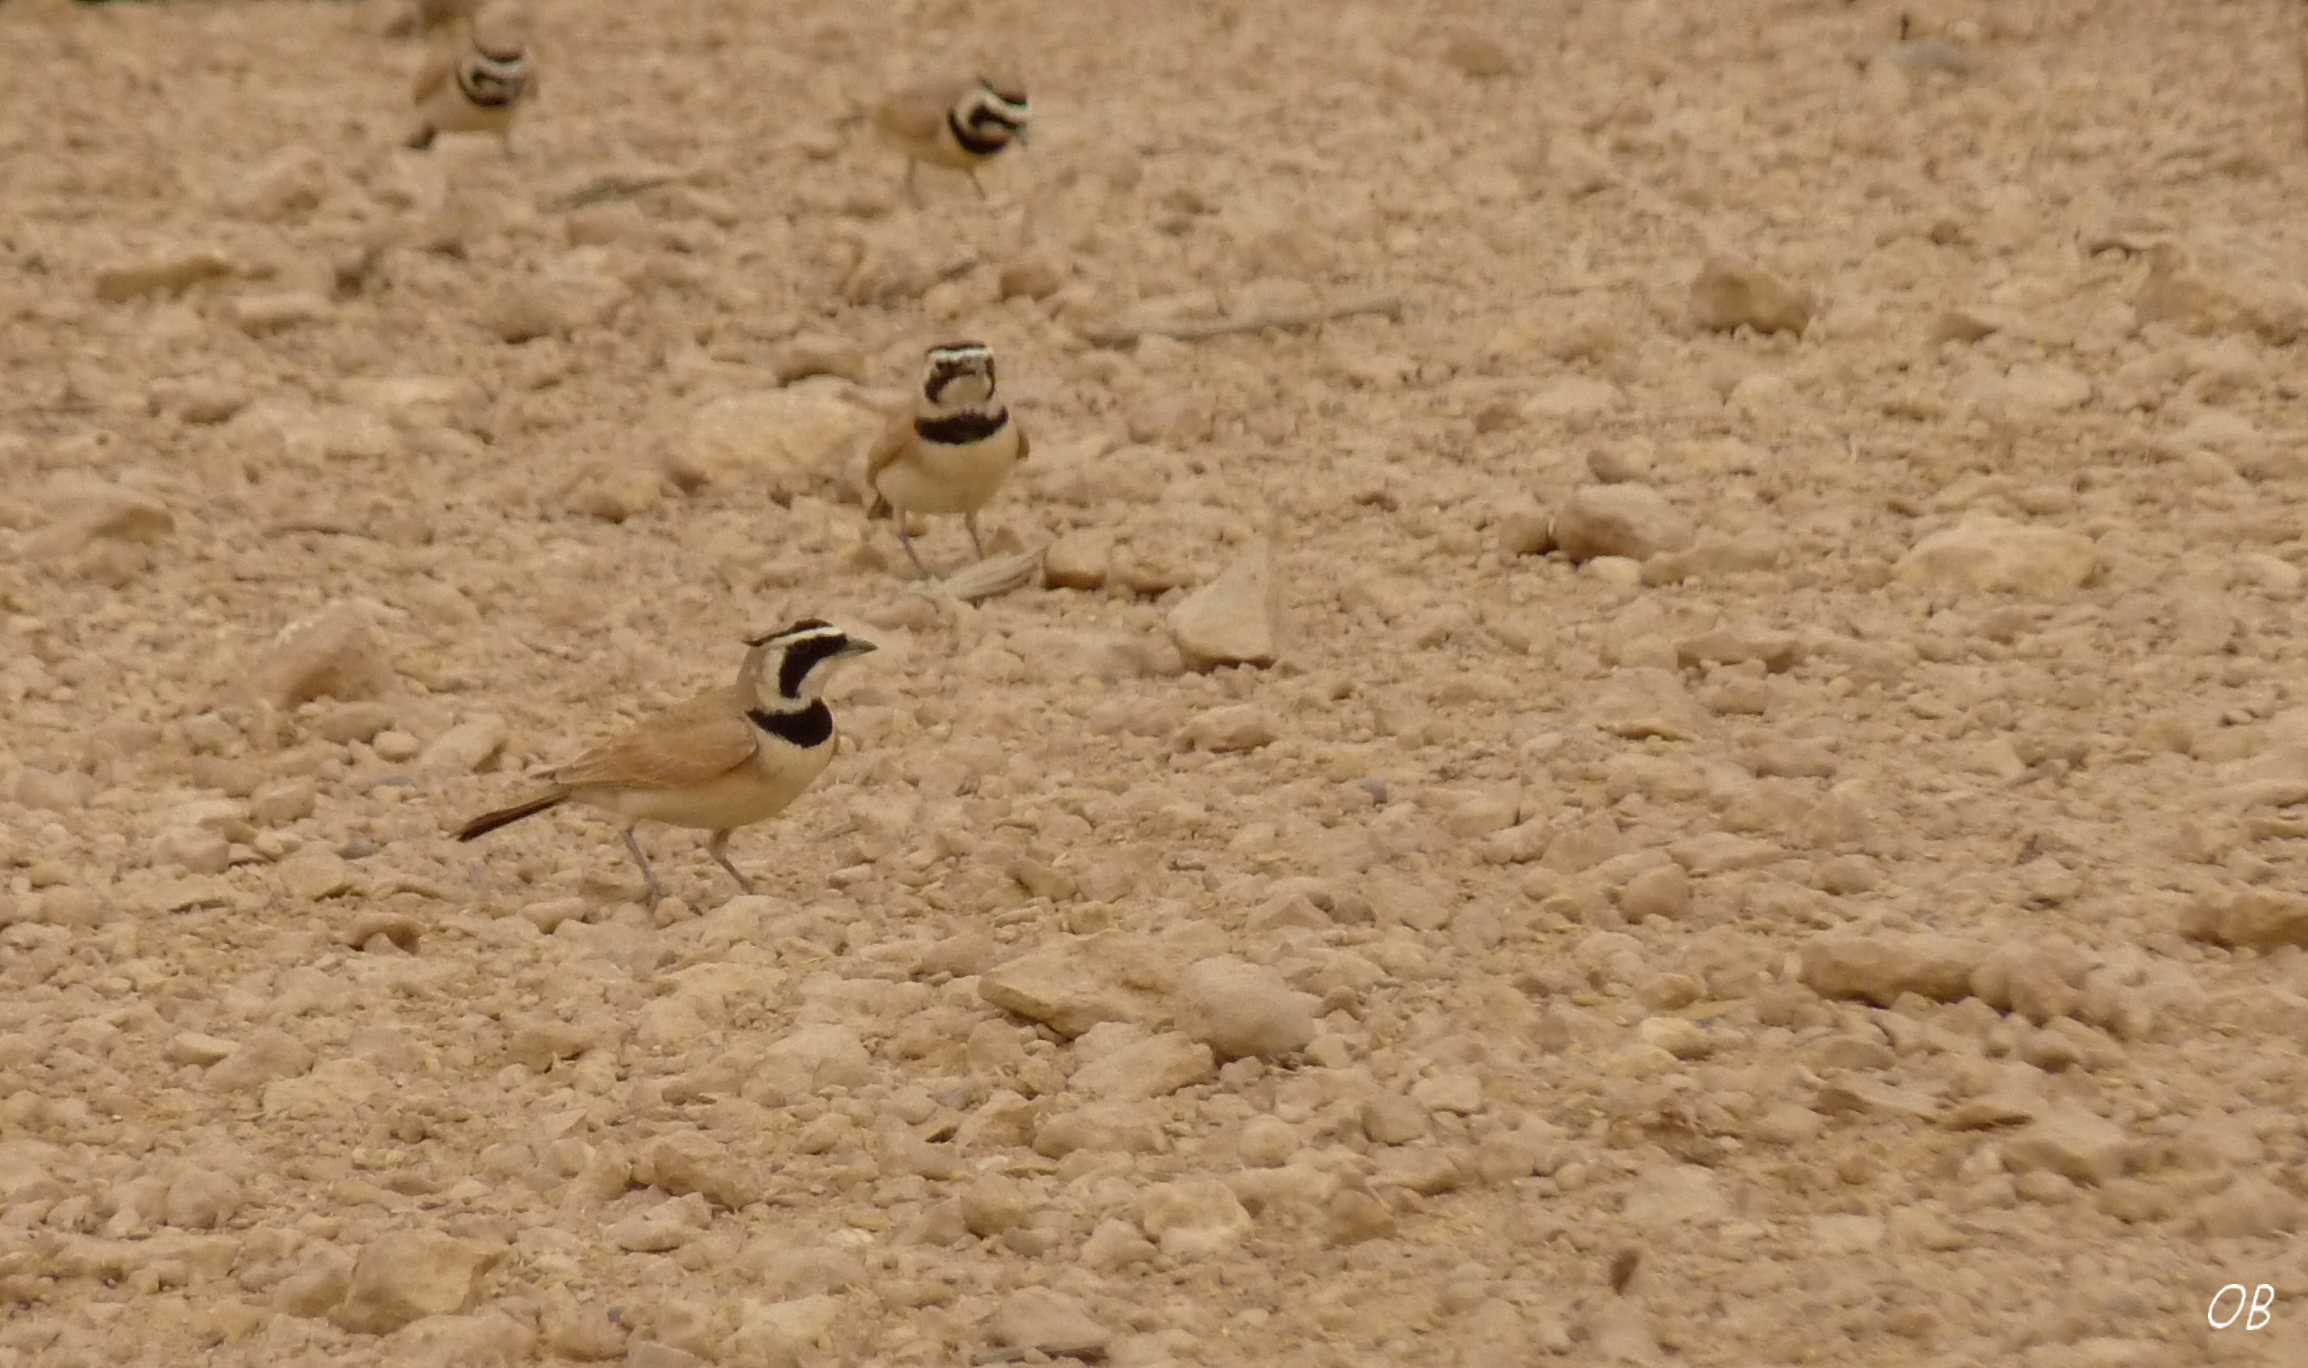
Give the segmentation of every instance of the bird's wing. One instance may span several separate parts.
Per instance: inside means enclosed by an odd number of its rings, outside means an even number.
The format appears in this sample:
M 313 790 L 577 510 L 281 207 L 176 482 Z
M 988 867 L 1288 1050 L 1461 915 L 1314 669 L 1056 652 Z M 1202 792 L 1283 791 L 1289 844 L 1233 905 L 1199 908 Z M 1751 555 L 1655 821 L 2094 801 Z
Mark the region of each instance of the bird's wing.
M 731 691 L 725 688 L 699 695 L 590 750 L 551 773 L 552 782 L 570 788 L 607 785 L 647 789 L 677 789 L 705 783 L 736 768 L 754 754 L 758 735 Z
M 893 93 L 875 109 L 874 122 L 887 132 L 910 141 L 921 141 L 934 138 L 959 97 L 960 92 L 953 82 L 943 81 L 913 85 Z
M 868 450 L 865 465 L 865 482 L 867 489 L 878 495 L 878 476 L 903 454 L 912 435 L 911 421 L 903 415 L 892 415 Z
M 444 47 L 431 53 L 417 70 L 412 86 L 411 104 L 422 105 L 451 78 L 457 57 L 454 50 Z

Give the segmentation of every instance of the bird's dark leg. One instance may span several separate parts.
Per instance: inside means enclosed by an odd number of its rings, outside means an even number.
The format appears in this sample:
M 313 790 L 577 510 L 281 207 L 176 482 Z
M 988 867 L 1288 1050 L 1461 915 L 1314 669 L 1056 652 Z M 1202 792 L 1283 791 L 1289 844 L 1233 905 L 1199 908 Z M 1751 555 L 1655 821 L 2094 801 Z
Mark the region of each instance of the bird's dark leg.
M 729 830 L 721 830 L 713 833 L 709 841 L 708 850 L 713 859 L 731 874 L 743 893 L 751 894 L 756 891 L 752 880 L 732 863 L 727 854 L 727 847 L 731 834 Z

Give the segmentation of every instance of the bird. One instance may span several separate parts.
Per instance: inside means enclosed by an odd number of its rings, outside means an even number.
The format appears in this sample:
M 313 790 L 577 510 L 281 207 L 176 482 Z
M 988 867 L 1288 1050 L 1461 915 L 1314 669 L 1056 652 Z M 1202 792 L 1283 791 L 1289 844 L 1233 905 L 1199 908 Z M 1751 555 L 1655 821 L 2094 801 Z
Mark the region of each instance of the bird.
M 896 413 L 867 452 L 864 476 L 869 493 L 868 520 L 891 517 L 902 548 L 922 578 L 930 577 L 906 529 L 907 514 L 962 514 L 977 555 L 986 555 L 975 517 L 1004 486 L 1014 466 L 1028 458 L 1031 446 L 1022 425 L 1012 417 L 997 390 L 995 358 L 990 348 L 978 341 L 939 344 L 926 350 L 920 387 L 908 413 Z
M 512 823 L 572 801 L 605 811 L 622 821 L 624 843 L 641 872 L 653 905 L 665 895 L 634 832 L 645 821 L 709 831 L 708 852 L 747 894 L 755 883 L 727 857 L 731 832 L 775 816 L 796 800 L 826 768 L 835 751 L 837 731 L 821 691 L 840 667 L 876 645 L 818 618 L 804 618 L 776 631 L 750 638 L 733 686 L 706 691 L 653 717 L 546 773 L 544 792 L 467 820 L 457 832 L 458 841 L 471 841 Z
M 411 91 L 419 125 L 404 145 L 413 150 L 428 150 L 439 133 L 496 133 L 510 156 L 512 126 L 520 103 L 534 96 L 539 82 L 518 20 L 467 14 L 461 42 L 441 46 L 419 67 Z
M 889 95 L 874 109 L 873 122 L 880 134 L 906 155 L 905 190 L 916 203 L 915 167 L 921 163 L 965 171 L 982 199 L 987 195 L 974 169 L 1015 142 L 1027 142 L 1031 109 L 1022 85 L 1011 79 L 980 76 L 966 79 L 937 79 L 908 86 Z

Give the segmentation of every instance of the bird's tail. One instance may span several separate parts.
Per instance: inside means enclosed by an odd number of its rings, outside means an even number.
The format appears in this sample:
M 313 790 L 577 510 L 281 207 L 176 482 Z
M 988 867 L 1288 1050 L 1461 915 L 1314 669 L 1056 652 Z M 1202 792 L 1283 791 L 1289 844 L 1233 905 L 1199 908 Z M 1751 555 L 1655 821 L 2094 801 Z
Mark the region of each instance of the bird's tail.
M 471 841 L 505 826 L 558 805 L 569 796 L 563 792 L 551 792 L 515 805 L 485 813 L 470 820 L 458 830 L 457 839 L 461 841 Z

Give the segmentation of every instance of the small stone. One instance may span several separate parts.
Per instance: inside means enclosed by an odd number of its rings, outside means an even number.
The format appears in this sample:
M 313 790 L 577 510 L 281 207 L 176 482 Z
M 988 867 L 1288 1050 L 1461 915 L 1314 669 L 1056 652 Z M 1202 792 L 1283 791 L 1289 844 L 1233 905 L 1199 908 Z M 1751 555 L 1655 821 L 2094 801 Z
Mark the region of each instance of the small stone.
M 827 376 L 862 385 L 866 376 L 866 359 L 862 351 L 834 336 L 821 334 L 803 334 L 773 348 L 767 359 L 767 369 L 780 385 L 790 385 L 814 377 Z
M 1695 536 L 1692 521 L 1673 507 L 1659 491 L 1646 484 L 1585 485 L 1575 492 L 1554 521 L 1554 538 L 1560 550 L 1575 563 L 1603 557 L 1622 557 L 1636 561 L 1686 548 Z
M 1397 1227 L 1394 1214 L 1387 1205 L 1369 1192 L 1350 1188 L 1343 1188 L 1331 1196 L 1324 1208 L 1325 1237 L 1333 1244 L 1343 1246 L 1391 1236 Z
M 1228 1186 L 1213 1179 L 1165 1183 L 1146 1190 L 1140 1200 L 1138 1210 L 1141 1227 L 1165 1256 L 1188 1261 L 1201 1261 L 1229 1253 L 1249 1233 L 1253 1220 Z
M 1691 907 L 1691 894 L 1688 876 L 1680 865 L 1670 864 L 1647 869 L 1636 875 L 1618 891 L 1619 908 L 1631 923 L 1640 923 L 1651 919 L 1679 920 L 1688 915 Z
M 353 1333 L 386 1334 L 426 1317 L 459 1315 L 471 1309 L 479 1299 L 481 1278 L 504 1257 L 502 1247 L 431 1232 L 403 1230 L 381 1235 L 364 1249 L 355 1264 L 346 1296 L 330 1317 L 338 1326 Z
M 1461 1115 L 1473 1115 L 1482 1111 L 1484 1103 L 1481 1080 L 1471 1073 L 1449 1072 L 1432 1075 L 1419 1081 L 1410 1091 L 1411 1100 L 1433 1112 L 1446 1112 Z
M 333 310 L 331 302 L 310 291 L 293 290 L 241 296 L 228 301 L 224 311 L 228 321 L 243 332 L 255 336 L 264 336 L 293 327 L 320 321 L 330 316 Z
M 178 293 L 191 286 L 233 274 L 234 266 L 228 258 L 211 251 L 191 249 L 156 255 L 141 261 L 100 269 L 95 278 L 95 294 L 103 302 L 119 302 L 149 294 Z
M 1802 982 L 1824 998 L 1859 998 L 1888 1008 L 1905 992 L 1940 1002 L 1953 1002 L 1969 994 L 1971 975 L 1985 955 L 1978 947 L 1939 935 L 1873 936 L 1838 934 L 1814 938 L 1803 947 L 1800 958 Z
M 1268 709 L 1256 704 L 1236 704 L 1209 709 L 1196 715 L 1178 735 L 1183 748 L 1216 752 L 1244 752 L 1258 749 L 1279 739 L 1279 729 Z
M 633 1340 L 626 1351 L 625 1368 L 708 1368 L 707 1361 L 696 1354 L 663 1342 L 651 1340 Z
M 364 612 L 351 604 L 338 603 L 285 627 L 261 654 L 251 672 L 259 697 L 284 710 L 322 696 L 348 700 L 378 697 L 393 690 L 398 682 L 382 639 Z
M 1496 525 L 1499 548 L 1508 556 L 1545 555 L 1556 548 L 1552 517 L 1544 510 L 1534 504 L 1524 503 L 1516 506 L 1501 515 Z
M 1001 1009 L 1044 1024 L 1068 1037 L 1079 1036 L 1101 1022 L 1130 1020 L 1138 1014 L 1124 995 L 1113 985 L 1097 960 L 1095 947 L 1082 941 L 1060 940 L 994 968 L 979 979 L 979 995 Z
M 1803 333 L 1814 313 L 1816 302 L 1810 291 L 1789 284 L 1755 266 L 1718 256 L 1708 259 L 1693 282 L 1689 296 L 1693 319 L 1701 329 L 1728 332 L 1745 325 L 1761 333 Z
M 501 749 L 507 737 L 507 726 L 503 717 L 496 714 L 483 714 L 458 723 L 439 735 L 423 752 L 420 768 L 441 773 L 466 774 L 477 772 Z
M 1065 284 L 1064 274 L 1050 261 L 1038 258 L 1028 258 L 1007 263 L 1000 272 L 997 281 L 998 296 L 1002 299 L 1024 298 L 1040 300 L 1057 293 Z
M 962 1222 L 970 1233 L 981 1238 L 989 1238 L 1023 1225 L 1029 1215 L 1026 1191 L 1016 1180 L 1000 1175 L 985 1175 L 965 1184 L 958 1197 Z
M 1053 1358 L 1102 1359 L 1111 1336 L 1076 1299 L 1043 1287 L 1028 1287 L 1008 1296 L 990 1316 L 988 1327 L 993 1344 L 1021 1350 L 1036 1350 Z
M 730 1342 L 731 1361 L 766 1368 L 796 1368 L 824 1362 L 823 1345 L 840 1319 L 844 1298 L 829 1294 L 814 1295 L 770 1303 L 748 1302 Z
M 659 471 L 630 463 L 611 460 L 594 464 L 570 485 L 565 499 L 571 511 L 611 523 L 622 523 L 657 510 L 664 498 L 664 481 Z
M 2109 1121 L 2071 1104 L 2061 1104 L 2004 1144 L 2003 1151 L 2007 1165 L 2015 1170 L 2045 1169 L 2081 1184 L 2096 1184 L 2122 1176 L 2130 1144 L 2124 1132 Z
M 1114 538 L 1111 533 L 1093 530 L 1077 530 L 1060 536 L 1046 549 L 1043 559 L 1044 584 L 1053 589 L 1092 590 L 1103 588 L 1109 576 L 1114 554 Z
M 1395 1093 L 1381 1093 L 1365 1101 L 1359 1111 L 1358 1120 L 1364 1135 L 1375 1144 L 1402 1145 L 1425 1137 L 1431 1129 L 1427 1109 L 1409 1097 Z
M 1579 375 L 1563 375 L 1549 380 L 1538 388 L 1519 408 L 1525 418 L 1572 421 L 1592 418 L 1618 409 L 1625 397 L 1619 387 L 1608 381 Z
M 1207 670 L 1228 665 L 1271 666 L 1279 657 L 1280 589 L 1274 577 L 1272 546 L 1263 540 L 1239 558 L 1215 580 L 1186 596 L 1171 610 L 1167 622 L 1173 639 L 1190 669 Z
M 288 825 L 312 816 L 317 802 L 317 786 L 311 779 L 297 778 L 277 781 L 258 788 L 249 799 L 249 813 L 254 822 L 270 827 Z
M 2300 1199 L 2260 1175 L 2243 1175 L 2224 1189 L 2204 1199 L 2195 1212 L 2195 1227 L 2205 1236 L 2215 1238 L 2250 1238 L 2288 1235 L 2299 1226 L 2302 1206 Z
M 230 843 L 220 834 L 195 828 L 177 828 L 163 833 L 154 839 L 151 849 L 156 865 L 172 867 L 194 874 L 222 874 L 230 863 Z
M 1112 1271 L 1148 1262 L 1155 1258 L 1158 1252 L 1154 1244 L 1145 1238 L 1138 1228 L 1124 1221 L 1109 1219 L 1100 1222 L 1082 1246 L 1081 1260 L 1085 1266 L 1102 1271 Z
M 217 1037 L 195 1032 L 182 1032 L 172 1037 L 164 1049 L 164 1058 L 172 1063 L 206 1068 L 219 1062 L 239 1048 L 234 1042 Z
M 612 1317 L 612 1309 L 595 1303 L 575 1301 L 564 1294 L 549 1301 L 539 1319 L 544 1346 L 559 1357 L 582 1362 L 602 1362 L 626 1356 L 627 1332 L 625 1327 Z
M 355 890 L 359 882 L 357 874 L 351 865 L 333 852 L 317 846 L 306 846 L 276 866 L 275 873 L 284 890 L 293 898 L 306 903 L 345 895 Z
M 1279 1056 L 1304 1048 L 1315 1038 L 1317 998 L 1291 989 L 1275 970 L 1230 956 L 1218 956 L 1196 962 L 1180 977 L 1176 1013 L 1179 1028 L 1192 1038 L 1208 1044 L 1223 1059 Z
M 699 1131 L 685 1130 L 653 1140 L 643 1151 L 634 1175 L 673 1196 L 698 1193 L 722 1208 L 733 1211 L 762 1199 L 765 1189 L 761 1173 L 722 1143 Z
M 1490 79 L 1511 74 L 1517 69 L 1512 55 L 1507 47 L 1491 36 L 1471 29 L 1453 30 L 1445 39 L 1442 53 L 1445 63 L 1469 78 Z
M 2061 529 L 2022 525 L 1994 515 L 1973 513 L 1958 525 L 1924 537 L 1897 564 L 1895 573 L 1908 582 L 1940 588 L 2050 596 L 2066 596 L 2090 581 L 2100 569 L 2097 548 L 2089 537 Z
M 611 1243 L 623 1250 L 642 1253 L 665 1253 L 682 1247 L 709 1223 L 709 1212 L 703 1195 L 690 1194 L 663 1203 L 613 1224 L 606 1233 Z
M 851 398 L 848 383 L 820 376 L 773 390 L 726 396 L 705 404 L 692 415 L 681 443 L 665 459 L 670 474 L 684 489 L 708 483 L 762 485 L 773 498 L 789 499 L 799 493 L 855 488 L 857 464 L 882 421 L 873 410 Z
M 2265 948 L 2281 946 L 2308 946 L 2308 898 L 2254 889 L 2240 894 L 2208 894 L 2198 898 L 2182 916 L 2181 933 L 2189 938 L 2220 945 Z
M 378 734 L 370 744 L 379 758 L 389 763 L 404 763 L 415 758 L 422 749 L 422 743 L 414 736 L 396 727 Z
M 168 1187 L 164 1201 L 164 1218 L 168 1224 L 189 1229 L 215 1229 L 223 1226 L 242 1208 L 243 1195 L 239 1184 L 226 1174 L 208 1168 L 192 1167 L 180 1174 Z
M 1207 1079 L 1216 1071 L 1211 1048 L 1176 1032 L 1165 1032 L 1109 1052 L 1075 1070 L 1068 1086 L 1090 1097 L 1124 1099 L 1161 1097 Z
M 1289 1161 L 1302 1147 L 1302 1142 L 1296 1130 L 1289 1124 L 1274 1116 L 1257 1116 L 1244 1123 L 1237 1140 L 1237 1152 L 1245 1163 L 1261 1167 L 1277 1167 Z

